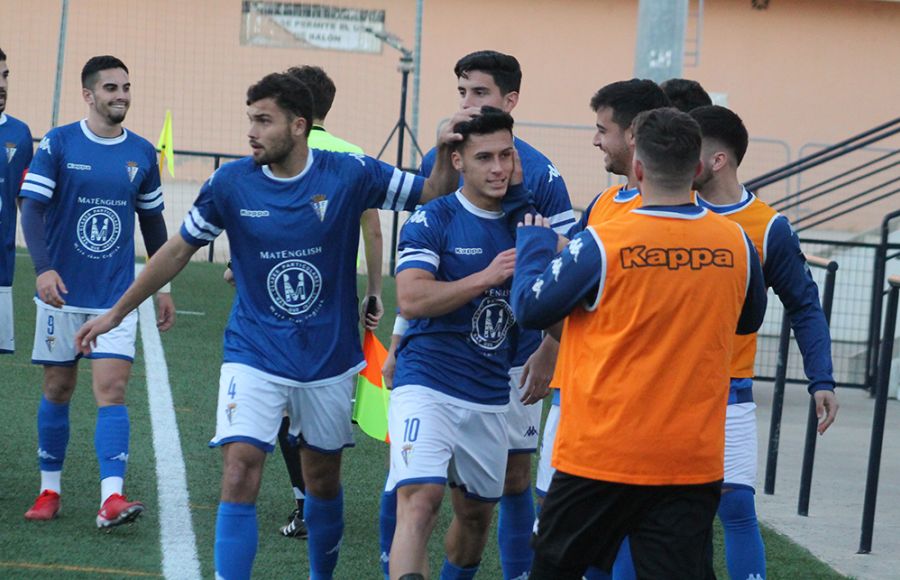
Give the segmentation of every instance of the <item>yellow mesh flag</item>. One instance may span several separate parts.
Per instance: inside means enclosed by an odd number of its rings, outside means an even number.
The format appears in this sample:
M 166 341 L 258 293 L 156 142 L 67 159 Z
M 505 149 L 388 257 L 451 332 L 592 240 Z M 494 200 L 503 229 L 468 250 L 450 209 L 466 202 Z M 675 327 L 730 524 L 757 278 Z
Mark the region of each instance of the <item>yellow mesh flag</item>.
M 381 370 L 387 356 L 387 351 L 371 330 L 365 330 L 363 345 L 363 352 L 367 365 L 359 375 L 358 380 L 355 405 L 353 411 L 353 419 L 365 433 L 371 437 L 380 441 L 389 442 L 388 431 L 388 411 L 390 391 L 385 386 Z
M 174 177 L 174 149 L 173 142 L 172 119 L 171 110 L 167 110 L 164 123 L 156 148 L 159 153 L 159 162 L 160 172 L 165 165 L 171 177 Z

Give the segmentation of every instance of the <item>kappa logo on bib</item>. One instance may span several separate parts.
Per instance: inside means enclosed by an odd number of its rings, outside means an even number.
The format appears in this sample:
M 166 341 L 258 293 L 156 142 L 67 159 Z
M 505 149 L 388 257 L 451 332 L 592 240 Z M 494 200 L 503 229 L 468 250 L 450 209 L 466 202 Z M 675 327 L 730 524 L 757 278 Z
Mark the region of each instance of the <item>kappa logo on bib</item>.
M 509 330 L 516 321 L 508 301 L 493 297 L 489 297 L 482 300 L 472 319 L 472 329 L 470 337 L 479 347 L 489 350 L 494 350 L 500 347 L 505 340 Z
M 84 248 L 93 253 L 103 253 L 114 247 L 121 233 L 121 224 L 119 216 L 111 209 L 104 207 L 93 207 L 82 214 L 77 225 L 77 233 L 79 241 Z
M 267 286 L 270 297 L 277 307 L 292 316 L 305 313 L 315 304 L 320 294 L 322 286 L 322 281 L 320 273 L 317 268 L 308 262 L 294 259 L 284 261 L 275 266 L 269 273 Z

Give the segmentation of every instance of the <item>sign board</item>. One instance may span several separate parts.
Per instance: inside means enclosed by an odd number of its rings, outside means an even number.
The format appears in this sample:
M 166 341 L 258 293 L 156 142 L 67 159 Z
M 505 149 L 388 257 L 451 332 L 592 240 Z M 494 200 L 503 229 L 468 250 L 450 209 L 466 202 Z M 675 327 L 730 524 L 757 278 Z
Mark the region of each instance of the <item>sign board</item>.
M 380 53 L 382 49 L 380 40 L 368 31 L 380 32 L 384 30 L 385 10 L 362 9 L 298 2 L 244 1 L 242 7 L 241 44 L 285 48 L 299 48 L 332 50 L 367 53 Z

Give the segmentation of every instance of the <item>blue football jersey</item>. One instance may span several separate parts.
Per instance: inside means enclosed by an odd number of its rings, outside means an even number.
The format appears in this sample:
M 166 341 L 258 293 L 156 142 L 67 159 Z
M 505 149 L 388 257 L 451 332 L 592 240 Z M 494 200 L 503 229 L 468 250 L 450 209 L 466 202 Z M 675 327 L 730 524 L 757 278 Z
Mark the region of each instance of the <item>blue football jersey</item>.
M 0 142 L 4 147 L 0 154 L 0 286 L 12 286 L 15 266 L 15 239 L 17 212 L 16 199 L 24 173 L 31 161 L 33 152 L 32 137 L 28 127 L 24 122 L 0 112 Z
M 306 168 L 297 176 L 285 179 L 274 176 L 267 166 L 260 166 L 248 157 L 224 165 L 208 179 L 182 225 L 181 235 L 190 245 L 203 246 L 227 230 L 237 292 L 224 336 L 224 361 L 244 364 L 272 375 L 307 384 L 330 381 L 357 371 L 364 366 L 357 326 L 356 267 L 360 216 L 367 209 L 412 210 L 419 202 L 425 179 L 363 155 L 310 149 Z
M 154 214 L 164 211 L 159 169 L 155 148 L 146 140 L 126 130 L 116 138 L 103 138 L 93 134 L 83 121 L 52 129 L 42 140 L 26 175 L 20 195 L 48 205 L 45 217 L 47 240 L 52 268 L 57 271 L 68 288 L 64 310 L 87 311 L 107 309 L 113 305 L 134 280 L 135 253 L 134 248 L 135 213 Z
M 509 302 L 511 279 L 502 286 L 491 288 L 459 309 L 439 317 L 410 320 L 410 326 L 398 348 L 394 384 L 396 389 L 406 385 L 423 385 L 461 400 L 479 404 L 504 405 L 509 402 L 509 371 L 518 338 L 518 331 Z M 413 267 L 433 273 L 437 281 L 449 282 L 461 279 L 485 269 L 499 253 L 516 245 L 503 213 L 480 210 L 458 192 L 431 202 L 419 209 L 404 225 L 400 237 L 397 272 Z
M 558 233 L 564 235 L 576 222 L 566 184 L 553 163 L 538 150 L 523 140 L 514 136 L 514 143 L 522 165 L 523 183 L 533 194 L 533 204 L 536 211 L 550 220 L 551 227 Z M 516 367 L 524 365 L 528 358 L 539 347 L 542 337 L 541 331 L 523 330 L 520 336 L 518 349 L 512 365 Z M 432 148 L 423 158 L 419 173 L 429 176 L 435 163 L 436 149 Z

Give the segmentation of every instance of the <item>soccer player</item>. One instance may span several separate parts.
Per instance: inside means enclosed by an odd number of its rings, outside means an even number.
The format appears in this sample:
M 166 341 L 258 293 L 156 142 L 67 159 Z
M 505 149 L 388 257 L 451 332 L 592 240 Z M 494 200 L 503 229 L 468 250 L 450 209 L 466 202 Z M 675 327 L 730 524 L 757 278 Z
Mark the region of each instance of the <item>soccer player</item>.
M 6 54 L 0 48 L 0 142 L 5 147 L 0 153 L 0 354 L 12 354 L 15 350 L 12 287 L 15 270 L 15 242 L 17 211 L 17 198 L 24 173 L 33 157 L 32 137 L 28 126 L 23 122 L 5 113 L 8 96 L 8 79 L 10 74 Z
M 498 526 L 498 538 L 504 578 L 518 578 L 529 570 L 532 556 L 530 541 L 535 511 L 531 487 L 531 457 L 537 448 L 542 406 L 536 403 L 545 396 L 553 370 L 558 344 L 552 337 L 543 338 L 538 330 L 521 333 L 510 373 L 510 383 L 513 390 L 507 415 L 510 445 L 504 489 L 500 504 Z M 461 58 L 454 67 L 461 109 L 474 106 L 491 106 L 510 114 L 518 103 L 522 74 L 520 64 L 515 57 L 495 51 L 486 50 L 472 53 Z M 531 202 L 538 212 L 549 217 L 555 231 L 565 233 L 574 224 L 575 220 L 565 182 L 550 160 L 524 140 L 514 137 L 514 142 L 522 168 L 525 188 L 532 192 Z M 386 573 L 396 512 L 396 498 L 393 490 L 386 490 L 382 499 L 382 561 Z M 398 317 L 391 343 L 386 375 L 393 376 L 393 353 L 406 327 L 403 317 Z M 431 150 L 423 159 L 420 173 L 427 176 L 431 171 L 437 151 Z
M 389 415 L 391 466 L 387 486 L 397 494 L 397 521 L 390 561 L 390 578 L 408 580 L 423 579 L 427 574 L 427 546 L 448 481 L 452 488 L 454 517 L 445 539 L 446 557 L 440 575 L 442 579 L 473 578 L 481 561 L 494 506 L 503 492 L 508 448 L 506 408 L 510 399 L 509 369 L 514 354 L 517 329 L 508 301 L 515 254 L 512 228 L 501 204 L 513 178 L 515 150 L 512 132 L 513 118 L 500 110 L 482 107 L 482 115 L 455 128 L 464 137 L 453 154 L 453 162 L 465 181 L 457 193 L 423 206 L 405 224 L 401 234 L 397 275 L 397 296 L 402 315 L 411 323 L 400 344 Z
M 81 324 L 107 311 L 135 279 L 134 218 L 136 212 L 148 254 L 152 256 L 167 239 L 160 174 L 154 146 L 122 126 L 131 102 L 131 87 L 127 66 L 114 56 L 96 56 L 87 61 L 81 72 L 82 95 L 89 109 L 85 120 L 53 129 L 42 140 L 22 185 L 22 227 L 37 275 L 36 288 L 37 319 L 32 362 L 44 366 L 43 396 L 38 409 L 38 453 L 41 476 L 41 494 L 25 517 L 32 520 L 49 520 L 59 513 L 62 471 L 69 437 L 69 403 L 76 387 L 79 352 L 74 336 Z M 140 502 L 130 501 L 122 494 L 129 451 L 129 417 L 124 398 L 135 352 L 137 314 L 132 311 L 115 332 L 101 338 L 93 352 L 86 356 L 91 359 L 93 391 L 98 407 L 95 440 L 101 483 L 101 507 L 95 522 L 102 529 L 135 520 L 145 508 Z M 157 324 L 160 330 L 170 329 L 175 319 L 174 305 L 167 289 L 157 296 L 159 309 Z
M 670 101 L 672 106 L 683 112 L 689 112 L 698 107 L 712 105 L 712 101 L 709 95 L 698 81 L 680 78 L 673 78 L 667 80 L 660 84 L 660 88 L 663 90 Z
M 739 116 L 725 107 L 705 105 L 690 112 L 701 128 L 703 172 L 693 181 L 700 205 L 741 225 L 753 243 L 761 259 L 766 285 L 772 288 L 783 304 L 799 346 L 809 384 L 807 389 L 814 399 L 820 422 L 817 430 L 823 434 L 834 421 L 839 407 L 834 391 L 830 333 L 819 300 L 817 287 L 812 278 L 798 240 L 788 220 L 743 187 L 736 176 L 748 145 L 748 132 Z M 757 424 L 752 389 L 756 348 L 756 335 L 737 336 L 730 371 L 731 383 L 726 417 L 725 472 L 722 497 L 718 510 L 724 531 L 727 566 L 730 578 L 766 578 L 765 552 L 757 520 L 754 499 L 757 471 Z
M 537 524 L 532 579 L 580 579 L 588 564 L 609 570 L 624 535 L 630 534 L 633 555 L 639 578 L 701 578 L 710 572 L 705 554 L 720 493 L 723 468 L 726 392 L 734 333 L 755 332 L 763 318 L 766 300 L 761 270 L 753 247 L 739 226 L 692 203 L 691 183 L 700 168 L 700 130 L 690 116 L 669 108 L 642 113 L 634 120 L 634 172 L 643 195 L 644 206 L 578 234 L 556 258 L 557 235 L 540 227 L 519 228 L 512 300 L 516 316 L 525 327 L 548 328 L 566 315 L 566 339 L 561 344 L 558 367 L 572 370 L 560 386 L 564 395 L 553 461 L 556 471 Z
M 273 451 L 284 409 L 288 409 L 292 435 L 297 435 L 302 424 L 301 454 L 306 490 L 303 518 L 308 528 L 310 576 L 313 580 L 333 578 L 344 528 L 340 467 L 343 448 L 352 445 L 351 396 L 356 374 L 364 365 L 357 327 L 355 259 L 359 240 L 359 219 L 366 208 L 408 209 L 452 190 L 459 177 L 449 160 L 449 145 L 460 137 L 448 128 L 440 134 L 441 154 L 434 174 L 427 181 L 366 156 L 307 149 L 314 108 L 310 90 L 292 75 L 272 73 L 247 89 L 250 156 L 224 165 L 207 180 L 177 235 L 164 245 L 125 294 L 107 313 L 83 326 L 77 337 L 79 347 L 90 353 L 94 341 L 116 328 L 146 297 L 178 274 L 194 253 L 224 231 L 229 232 L 237 294 L 225 333 L 216 430 L 210 446 L 224 448 L 221 498 L 216 523 L 215 562 L 217 576 L 230 580 L 250 578 L 258 540 L 256 504 L 266 454 Z M 471 117 L 472 111 L 456 113 L 456 121 Z

